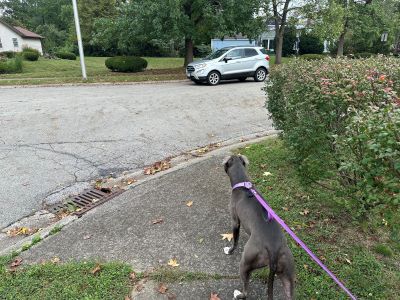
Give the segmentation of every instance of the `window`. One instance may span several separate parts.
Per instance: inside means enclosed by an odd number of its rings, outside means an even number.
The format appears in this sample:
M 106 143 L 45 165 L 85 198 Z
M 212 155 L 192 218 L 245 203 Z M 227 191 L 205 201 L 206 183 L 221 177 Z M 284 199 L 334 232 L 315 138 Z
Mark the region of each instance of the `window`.
M 247 48 L 245 50 L 245 57 L 252 57 L 258 55 L 257 51 L 255 49 Z
M 210 59 L 211 60 L 217 58 L 221 56 L 229 50 L 227 49 L 220 49 L 207 56 L 206 59 Z
M 18 47 L 18 42 L 17 38 L 12 38 L 13 43 L 14 47 Z
M 1 38 L 0 39 L 0 49 L 3 48 Z
M 229 58 L 234 59 L 238 59 L 244 57 L 244 49 L 235 49 L 228 53 L 226 57 Z

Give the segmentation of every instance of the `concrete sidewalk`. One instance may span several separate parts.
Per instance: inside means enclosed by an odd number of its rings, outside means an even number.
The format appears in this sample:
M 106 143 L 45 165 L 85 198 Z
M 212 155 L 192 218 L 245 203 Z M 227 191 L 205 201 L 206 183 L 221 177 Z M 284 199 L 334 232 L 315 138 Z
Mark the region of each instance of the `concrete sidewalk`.
M 176 295 L 178 299 L 209 299 L 211 291 L 217 293 L 221 299 L 232 299 L 234 289 L 241 289 L 240 280 L 231 278 L 238 278 L 238 267 L 244 243 L 248 237 L 243 232 L 239 249 L 234 255 L 228 256 L 223 253 L 223 248 L 231 243 L 222 239 L 221 234 L 231 232 L 229 204 L 230 198 L 230 185 L 221 165 L 222 159 L 228 153 L 221 153 L 193 164 L 137 185 L 120 196 L 91 211 L 65 228 L 59 233 L 50 237 L 22 254 L 23 262 L 32 263 L 50 259 L 56 256 L 63 262 L 70 260 L 83 260 L 92 259 L 108 261 L 122 261 L 132 265 L 135 271 L 144 271 L 166 265 L 169 259 L 176 258 L 179 264 L 178 270 L 222 275 L 224 279 L 176 283 L 170 285 L 168 291 Z M 135 294 L 133 299 L 167 299 L 167 295 L 162 295 L 153 290 L 157 283 L 149 281 L 141 293 Z M 250 299 L 266 299 L 266 284 L 261 282 L 252 282 Z M 280 283 L 277 279 L 275 285 L 276 299 L 283 299 Z M 164 222 L 152 225 L 152 221 L 161 218 Z M 190 208 L 185 204 L 189 201 L 194 201 Z

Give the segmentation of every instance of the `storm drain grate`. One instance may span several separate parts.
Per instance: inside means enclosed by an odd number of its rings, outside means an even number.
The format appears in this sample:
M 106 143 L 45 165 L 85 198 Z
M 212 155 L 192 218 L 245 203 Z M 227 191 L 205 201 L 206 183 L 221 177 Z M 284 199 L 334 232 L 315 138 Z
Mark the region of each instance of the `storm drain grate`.
M 53 205 L 48 208 L 49 212 L 56 214 L 65 211 L 73 211 L 73 213 L 79 217 L 91 209 L 104 203 L 122 193 L 125 190 L 119 189 L 112 190 L 108 189 L 100 190 L 92 188 L 94 189 L 88 189 L 77 195 L 69 198 L 63 202 L 58 204 Z

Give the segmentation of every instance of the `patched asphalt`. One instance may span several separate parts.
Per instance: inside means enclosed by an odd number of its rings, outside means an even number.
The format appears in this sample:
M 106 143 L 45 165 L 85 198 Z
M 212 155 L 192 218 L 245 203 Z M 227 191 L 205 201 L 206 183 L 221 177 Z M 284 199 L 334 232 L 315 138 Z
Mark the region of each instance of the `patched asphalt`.
M 198 86 L 188 81 L 159 84 L 107 85 L 17 88 L 0 88 L 0 171 L 2 178 L 0 185 L 0 229 L 43 208 L 43 203 L 53 203 L 88 186 L 88 181 L 105 176 L 118 175 L 125 171 L 136 171 L 156 161 L 213 143 L 271 130 L 272 124 L 264 107 L 265 99 L 262 83 L 255 83 L 250 80 L 244 83 L 234 82 L 212 87 L 205 85 Z

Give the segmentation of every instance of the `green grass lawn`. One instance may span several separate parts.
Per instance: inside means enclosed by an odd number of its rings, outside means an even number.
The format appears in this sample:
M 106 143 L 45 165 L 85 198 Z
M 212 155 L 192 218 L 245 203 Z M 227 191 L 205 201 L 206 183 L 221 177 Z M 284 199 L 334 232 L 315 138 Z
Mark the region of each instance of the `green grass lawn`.
M 346 285 L 359 299 L 399 299 L 400 291 L 399 243 L 390 239 L 390 224 L 386 225 L 381 216 L 376 216 L 367 221 L 359 223 L 354 221 L 350 213 L 335 204 L 336 196 L 330 191 L 316 187 L 303 187 L 293 167 L 287 159 L 288 155 L 287 151 L 279 139 L 274 139 L 266 142 L 241 149 L 241 153 L 246 155 L 250 161 L 250 175 L 259 190 L 276 212 L 296 233 Z M 340 291 L 330 277 L 315 263 L 308 256 L 302 249 L 296 246 L 288 235 L 288 243 L 295 257 L 297 282 L 296 287 L 297 299 L 348 299 L 345 293 Z M 272 176 L 264 176 L 263 172 L 272 172 Z M 265 272 L 259 272 L 257 276 L 265 277 Z M 393 212 L 399 216 L 399 212 Z
M 112 72 L 105 67 L 105 57 L 85 57 L 85 62 L 87 70 L 88 82 L 123 82 L 136 81 L 159 80 L 165 80 L 184 79 L 185 75 L 183 71 L 183 58 L 148 57 L 144 58 L 148 61 L 148 66 L 146 71 L 138 73 L 120 73 Z M 82 82 L 81 77 L 81 70 L 79 58 L 75 61 L 67 60 L 57 60 L 41 58 L 37 62 L 25 61 L 23 64 L 24 68 L 23 73 L 9 74 L 0 74 L 0 85 L 42 84 Z
M 136 73 L 120 73 L 112 72 L 106 68 L 105 63 L 106 57 L 85 57 L 85 63 L 87 69 L 88 83 L 103 82 L 117 83 L 118 82 L 139 82 L 144 81 L 177 80 L 186 79 L 183 68 L 183 58 L 157 57 L 144 57 L 148 62 L 147 71 Z M 27 61 L 23 61 L 23 72 L 14 74 L 0 74 L 0 85 L 24 85 L 47 84 L 78 83 L 83 83 L 79 58 L 76 61 L 47 59 L 41 57 L 37 62 Z M 271 56 L 270 64 L 273 65 L 275 61 L 275 56 Z M 283 63 L 287 62 L 290 58 L 283 57 Z
M 121 263 L 111 263 L 101 264 L 98 272 L 93 273 L 97 265 L 95 262 L 58 264 L 50 262 L 44 264 L 28 266 L 13 272 L 7 270 L 11 257 L 0 257 L 0 299 L 15 300 L 24 300 L 28 299 L 33 300 L 69 300 L 74 299 L 97 300 L 114 300 L 118 299 L 123 300 L 128 296 L 133 285 L 130 280 L 129 276 L 132 271 L 130 267 Z

